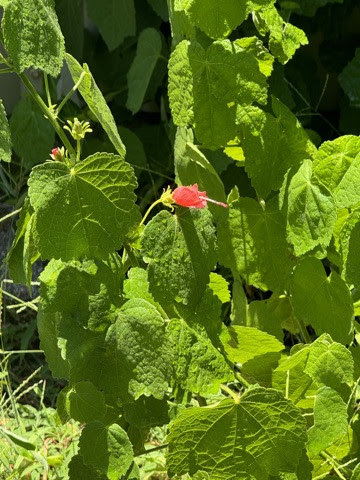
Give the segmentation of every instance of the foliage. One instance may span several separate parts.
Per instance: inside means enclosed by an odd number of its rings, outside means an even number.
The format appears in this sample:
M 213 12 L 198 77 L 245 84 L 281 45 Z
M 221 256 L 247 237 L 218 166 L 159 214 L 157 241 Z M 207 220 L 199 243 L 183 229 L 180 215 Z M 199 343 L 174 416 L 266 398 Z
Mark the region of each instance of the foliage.
M 359 117 L 358 32 L 344 38 L 342 25 L 360 12 L 353 0 L 335 1 L 234 0 L 213 2 L 202 0 L 147 0 L 114 2 L 85 0 L 91 28 L 83 27 L 82 1 L 3 0 L 1 73 L 17 75 L 28 91 L 8 117 L 1 101 L 0 170 L 8 203 L 22 206 L 14 241 L 7 258 L 13 280 L 32 287 L 32 264 L 41 257 L 40 295 L 37 317 L 40 344 L 52 374 L 64 385 L 57 398 L 57 412 L 43 408 L 59 434 L 76 425 L 72 453 L 58 460 L 60 478 L 105 480 L 181 477 L 197 480 L 305 480 L 325 478 L 355 479 L 359 474 L 360 413 L 359 245 L 360 130 L 351 119 Z M 42 452 L 37 439 L 11 422 L 1 431 L 8 444 L 15 444 L 22 456 L 16 467 L 23 476 L 28 473 L 21 458 L 35 459 L 34 476 L 40 463 L 46 471 L 52 460 Z M 174 178 L 179 186 L 191 186 L 199 197 L 198 208 L 181 207 L 172 195 Z M 37 91 L 30 79 L 28 68 L 41 70 L 43 87 Z M 336 94 L 342 97 L 337 106 L 338 119 L 327 113 Z M 65 66 L 72 82 L 69 93 L 62 90 Z M 325 52 L 334 50 L 334 37 L 338 55 L 330 58 Z M 338 38 L 350 49 L 344 57 Z M 315 42 L 325 38 L 320 50 Z M 11 403 L 10 389 L 4 402 Z

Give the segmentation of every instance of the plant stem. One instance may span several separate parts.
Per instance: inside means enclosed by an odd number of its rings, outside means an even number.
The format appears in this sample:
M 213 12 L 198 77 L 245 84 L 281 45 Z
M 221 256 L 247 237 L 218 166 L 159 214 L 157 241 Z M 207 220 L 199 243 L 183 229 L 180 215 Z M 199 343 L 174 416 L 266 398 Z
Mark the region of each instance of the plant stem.
M 46 105 L 30 81 L 24 73 L 19 74 L 21 79 L 29 91 L 33 98 L 39 106 L 48 120 L 49 120 L 62 142 L 65 147 L 69 152 L 71 154 L 75 156 L 76 153 L 68 138 L 65 133 L 60 126 L 55 116 Z
M 240 403 L 240 398 L 238 394 L 237 394 L 227 386 L 223 384 L 221 385 L 220 386 L 221 390 L 229 394 L 233 399 L 236 405 Z
M 311 338 L 307 330 L 307 329 L 302 320 L 297 319 L 297 320 L 301 333 L 306 344 L 310 344 L 312 343 Z
M 160 203 L 162 203 L 162 200 L 160 199 L 158 199 L 150 205 L 150 206 L 144 215 L 139 225 L 139 226 L 143 225 L 148 216 L 153 208 Z
M 150 453 L 167 448 L 168 446 L 168 444 L 163 444 L 165 445 L 160 445 L 156 447 L 145 450 L 136 455 L 137 456 L 139 456 Z
M 46 93 L 48 103 L 48 107 L 51 108 L 52 102 L 51 103 L 51 98 L 49 88 L 48 78 L 47 73 L 43 72 L 44 80 L 45 91 Z
M 77 140 L 76 143 L 77 141 L 76 156 L 76 162 L 77 164 L 80 160 L 81 150 L 81 140 Z
M 15 210 L 6 215 L 1 218 L 0 219 L 0 223 L 5 221 L 12 217 L 21 211 L 21 207 L 20 209 Z
M 78 88 L 86 74 L 86 73 L 87 72 L 83 71 L 80 76 L 79 79 L 74 85 L 71 89 L 66 95 L 59 105 L 56 111 L 56 115 L 58 115 L 63 107 L 69 99 L 75 92 Z
M 250 383 L 245 380 L 239 372 L 235 372 L 235 376 L 239 382 L 243 384 L 245 387 L 249 388 L 251 386 Z

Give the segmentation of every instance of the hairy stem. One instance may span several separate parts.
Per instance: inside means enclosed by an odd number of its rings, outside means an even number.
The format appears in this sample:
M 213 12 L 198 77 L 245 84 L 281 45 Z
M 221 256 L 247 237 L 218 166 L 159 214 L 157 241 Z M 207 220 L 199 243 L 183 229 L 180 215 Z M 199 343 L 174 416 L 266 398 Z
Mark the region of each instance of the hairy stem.
M 68 138 L 65 133 L 60 126 L 55 116 L 51 111 L 46 105 L 32 84 L 28 78 L 24 73 L 20 73 L 19 75 L 25 86 L 26 86 L 33 98 L 39 106 L 48 120 L 49 120 L 56 132 L 60 138 L 63 144 L 70 154 L 76 155 L 76 153 Z

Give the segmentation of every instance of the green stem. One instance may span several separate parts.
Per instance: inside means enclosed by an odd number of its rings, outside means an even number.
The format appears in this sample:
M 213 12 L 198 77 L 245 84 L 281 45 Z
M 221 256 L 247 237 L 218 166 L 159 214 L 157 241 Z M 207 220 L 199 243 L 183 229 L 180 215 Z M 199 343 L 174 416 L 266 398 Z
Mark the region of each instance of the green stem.
M 44 72 L 43 71 L 44 81 L 45 90 L 46 94 L 48 103 L 48 107 L 51 108 L 52 103 L 51 101 L 51 97 L 49 89 L 48 77 L 46 73 Z
M 239 382 L 243 384 L 243 385 L 248 388 L 252 385 L 250 383 L 245 380 L 239 372 L 235 372 L 235 376 Z
M 12 217 L 21 211 L 21 207 L 20 209 L 15 210 L 10 213 L 6 215 L 1 218 L 0 219 L 0 223 L 5 221 Z
M 301 333 L 306 344 L 310 344 L 312 343 L 311 338 L 307 330 L 307 329 L 302 320 L 297 319 L 297 320 Z
M 46 105 L 30 81 L 24 73 L 19 74 L 19 75 L 25 86 L 26 86 L 33 98 L 39 106 L 48 120 L 49 120 L 62 142 L 65 147 L 69 153 L 75 156 L 76 153 L 68 138 L 65 133 L 60 126 L 55 116 Z
M 167 448 L 168 446 L 168 444 L 163 444 L 165 445 L 160 445 L 156 447 L 145 450 L 141 452 L 134 456 L 139 456 L 150 453 Z
M 76 162 L 77 164 L 80 160 L 81 150 L 81 140 L 79 139 L 75 141 L 77 142 L 76 154 Z
M 223 384 L 221 385 L 220 386 L 221 390 L 229 394 L 233 399 L 236 404 L 239 404 L 240 402 L 240 398 L 238 394 L 237 394 L 227 386 Z
M 13 68 L 1 68 L 0 70 L 0 74 L 12 73 L 14 72 Z
M 81 73 L 81 74 L 78 81 L 77 81 L 71 89 L 66 95 L 59 105 L 56 111 L 56 115 L 58 116 L 61 110 L 66 103 L 69 99 L 76 91 L 77 90 L 86 74 L 85 70 L 84 72 Z
M 161 201 L 163 200 L 159 199 L 152 203 L 144 215 L 139 225 L 139 226 L 143 225 L 148 216 L 154 207 L 159 204 L 163 202 Z

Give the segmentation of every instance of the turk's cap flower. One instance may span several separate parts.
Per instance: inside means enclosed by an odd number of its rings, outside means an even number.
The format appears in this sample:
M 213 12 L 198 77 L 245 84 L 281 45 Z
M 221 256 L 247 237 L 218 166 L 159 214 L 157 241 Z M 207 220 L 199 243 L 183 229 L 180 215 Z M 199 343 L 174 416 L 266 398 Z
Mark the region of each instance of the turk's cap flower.
M 201 209 L 206 207 L 208 201 L 209 202 L 227 208 L 228 206 L 226 203 L 220 202 L 212 199 L 207 196 L 205 191 L 199 191 L 197 184 L 189 186 L 182 186 L 178 187 L 172 192 L 168 189 L 163 195 L 167 194 L 167 198 L 172 201 L 162 202 L 165 204 L 170 203 L 174 203 L 181 206 L 185 207 Z
M 64 161 L 65 155 L 65 151 L 64 147 L 58 148 L 60 147 L 54 147 L 56 148 L 52 149 L 50 156 L 53 160 L 60 161 Z

